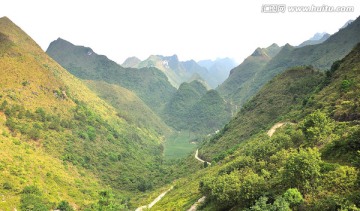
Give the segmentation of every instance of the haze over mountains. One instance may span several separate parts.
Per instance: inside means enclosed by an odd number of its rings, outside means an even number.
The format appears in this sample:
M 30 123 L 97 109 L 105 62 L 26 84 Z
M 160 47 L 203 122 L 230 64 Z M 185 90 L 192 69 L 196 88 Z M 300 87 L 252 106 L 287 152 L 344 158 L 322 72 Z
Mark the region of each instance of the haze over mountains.
M 122 66 L 125 67 L 139 68 L 144 67 L 155 67 L 159 69 L 164 72 L 167 76 L 170 82 L 174 87 L 178 88 L 182 82 L 190 82 L 195 79 L 202 81 L 209 87 L 214 89 L 226 79 L 231 69 L 237 65 L 233 60 L 229 58 L 225 58 L 213 60 L 204 60 L 197 62 L 193 60 L 185 61 L 179 61 L 177 55 L 170 56 L 152 55 L 143 61 L 135 57 L 130 57 L 123 62 Z
M 348 23 L 333 35 L 319 34 L 297 46 L 272 44 L 264 48 L 258 47 L 237 67 L 230 58 L 198 61 L 180 61 L 177 55 L 168 56 L 152 55 L 143 61 L 135 57 L 129 57 L 121 66 L 104 55 L 99 55 L 89 47 L 79 46 L 60 38 L 50 43 L 46 53 L 23 31 L 6 17 L 0 19 L 0 141 L 0 193 L 3 199 L 0 205 L 0 210 L 131 210 L 149 203 L 159 195 L 163 197 L 150 209 L 157 210 L 188 210 L 197 200 L 203 201 L 198 209 L 213 210 L 358 210 L 360 206 L 360 82 L 360 18 Z M 279 125 L 270 136 L 267 131 L 275 125 Z M 171 153 L 174 160 L 166 159 L 166 153 Z

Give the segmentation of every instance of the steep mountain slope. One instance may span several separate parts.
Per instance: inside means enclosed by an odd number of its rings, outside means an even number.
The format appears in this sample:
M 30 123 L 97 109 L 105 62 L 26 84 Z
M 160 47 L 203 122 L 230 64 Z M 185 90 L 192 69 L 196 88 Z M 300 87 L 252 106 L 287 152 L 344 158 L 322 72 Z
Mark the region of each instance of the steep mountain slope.
M 246 102 L 247 99 L 243 99 L 237 96 L 243 93 L 247 93 L 250 88 L 249 86 L 246 86 L 246 82 L 250 81 L 256 75 L 261 71 L 264 67 L 281 49 L 277 44 L 273 44 L 266 48 L 258 48 L 238 66 L 236 68 L 232 69 L 229 76 L 217 89 L 226 99 L 230 99 L 236 103 L 241 105 Z
M 314 45 L 322 43 L 330 37 L 331 35 L 327 33 L 316 33 L 313 37 L 308 40 L 307 40 L 303 42 L 299 45 L 296 47 L 303 47 L 309 45 Z
M 166 76 L 160 71 L 154 67 L 148 68 L 133 69 L 131 68 L 124 68 L 107 58 L 106 56 L 98 55 L 89 48 L 74 45 L 60 38 L 51 43 L 46 52 L 55 60 L 70 72 L 81 79 L 90 80 L 101 80 L 111 84 L 116 84 L 133 91 L 153 110 L 158 113 L 171 96 L 175 91 L 168 81 Z
M 210 168 L 206 168 L 177 182 L 173 192 L 164 197 L 153 209 L 188 209 L 195 201 L 205 196 L 205 202 L 200 206 L 202 210 L 335 210 L 343 209 L 358 210 L 360 206 L 359 193 L 360 171 L 359 140 L 360 134 L 358 96 L 360 92 L 360 43 L 345 58 L 334 64 L 329 72 L 325 75 L 312 70 L 303 68 L 291 69 L 280 74 L 263 87 L 257 96 L 253 98 L 250 102 L 222 132 L 207 143 L 218 142 L 234 143 L 233 140 L 241 139 L 241 132 L 244 128 L 244 122 L 239 120 L 250 113 L 258 111 L 257 117 L 272 116 L 274 111 L 279 115 L 276 119 L 272 118 L 263 118 L 265 129 L 269 129 L 274 122 L 288 120 L 296 122 L 277 129 L 275 133 L 270 137 L 266 134 L 266 130 L 261 131 L 257 130 L 251 138 L 244 139 L 240 146 L 231 145 L 234 149 L 215 159 Z M 299 102 L 291 105 L 287 103 L 265 101 L 265 94 L 269 94 L 279 101 L 277 95 L 288 98 Z M 308 89 L 303 91 L 301 95 L 284 95 L 283 91 L 287 93 L 303 89 L 309 85 Z M 291 85 L 283 81 L 298 83 L 290 89 L 284 87 Z M 280 88 L 266 93 L 273 86 Z M 208 148 L 205 144 L 201 153 L 205 153 Z M 285 107 L 277 108 L 276 104 L 280 104 Z M 278 112 L 277 109 L 285 109 L 285 112 Z M 295 99 L 301 96 L 305 100 Z
M 230 76 L 219 89 L 219 90 L 222 95 L 230 97 L 237 105 L 242 105 L 250 98 L 267 82 L 287 68 L 295 66 L 310 65 L 323 70 L 329 69 L 332 63 L 340 59 L 350 52 L 353 47 L 360 41 L 360 19 L 360 17 L 346 27 L 341 29 L 336 33 L 331 36 L 324 42 L 320 44 L 305 46 L 301 48 L 295 48 L 287 44 L 282 48 L 280 52 L 265 64 L 260 70 L 257 67 L 247 70 L 252 72 L 256 71 L 258 74 L 252 74 L 246 81 L 235 84 L 231 88 L 226 85 L 228 80 L 231 81 L 234 76 L 230 75 Z
M 196 102 L 200 99 L 202 95 L 206 93 L 206 88 L 200 83 L 196 81 L 190 83 L 182 83 L 177 91 L 171 99 L 166 106 L 164 110 L 165 118 L 165 122 L 169 125 L 173 127 L 178 130 L 180 130 L 187 126 L 187 122 L 189 111 Z
M 137 65 L 137 68 L 150 67 L 155 67 L 162 71 L 167 77 L 169 81 L 174 87 L 178 88 L 181 83 L 187 80 L 181 77 L 183 77 L 184 72 L 179 65 L 179 61 L 176 55 L 174 55 L 170 57 L 166 57 L 158 55 L 151 55 L 151 56 Z
M 294 107 L 301 107 L 304 100 L 306 100 L 309 96 L 321 83 L 323 79 L 323 74 L 311 68 L 293 68 L 276 77 L 267 84 L 247 103 L 243 107 L 235 118 L 228 124 L 224 128 L 219 135 L 215 137 L 205 144 L 200 151 L 206 160 L 211 160 L 217 156 L 219 157 L 223 157 L 227 150 L 231 150 L 243 141 L 274 123 L 280 120 L 279 117 L 286 114 Z
M 170 132 L 170 128 L 140 99 L 132 92 L 124 88 L 117 85 L 111 84 L 101 81 L 84 81 L 92 91 L 94 91 L 99 97 L 103 99 L 115 108 L 118 116 L 126 120 L 129 124 L 133 124 L 145 129 L 151 129 L 160 134 L 166 134 Z
M 230 117 L 226 102 L 221 98 L 217 92 L 213 90 L 207 91 L 206 87 L 199 81 L 191 81 L 193 82 L 181 84 L 178 90 L 166 106 L 164 112 L 164 117 L 167 124 L 178 130 L 188 130 L 196 133 L 205 134 L 212 132 L 219 129 L 228 121 Z
M 127 197 L 133 197 L 135 192 L 148 190 L 152 185 L 163 184 L 166 179 L 159 180 L 153 179 L 164 172 L 163 166 L 153 164 L 161 159 L 162 149 L 159 138 L 156 133 L 130 125 L 123 119 L 118 117 L 116 110 L 91 91 L 79 80 L 69 73 L 42 51 L 36 43 L 18 27 L 5 17 L 0 19 L 0 69 L 2 77 L 0 77 L 0 140 L 1 147 L 0 170 L 0 189 L 4 199 L 0 206 L 2 210 L 11 210 L 15 208 L 23 210 L 46 210 L 55 209 L 58 205 L 67 206 L 67 201 L 75 208 L 107 209 L 110 204 L 102 204 L 101 200 L 108 200 L 115 209 L 125 208 L 129 206 Z M 121 194 L 127 194 L 124 199 Z
M 142 61 L 139 58 L 135 57 L 130 57 L 126 59 L 121 65 L 122 67 L 129 68 L 136 68 L 139 64 Z

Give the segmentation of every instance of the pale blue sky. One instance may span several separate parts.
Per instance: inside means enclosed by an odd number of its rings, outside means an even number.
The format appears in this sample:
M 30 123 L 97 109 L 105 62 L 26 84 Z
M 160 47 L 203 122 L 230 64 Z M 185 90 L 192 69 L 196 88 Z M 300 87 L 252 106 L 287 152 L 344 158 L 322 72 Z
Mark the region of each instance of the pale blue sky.
M 121 63 L 128 57 L 133 56 L 145 59 L 152 54 L 170 55 L 177 54 L 181 60 L 196 59 L 214 59 L 218 57 L 231 57 L 240 62 L 258 47 L 266 47 L 275 42 L 281 45 L 288 43 L 296 45 L 311 37 L 317 32 L 335 33 L 347 20 L 357 18 L 360 14 L 360 1 L 356 0 L 337 1 L 333 0 L 310 1 L 278 0 L 259 0 L 253 1 L 227 0 L 89 0 L 1 0 L 0 16 L 7 16 L 24 30 L 45 50 L 51 41 L 61 37 L 75 44 L 91 47 L 97 53 L 106 55 L 116 62 Z M 270 3 L 305 6 L 312 5 L 319 6 L 323 5 L 336 6 L 354 6 L 355 11 L 348 13 L 289 13 L 269 14 L 261 13 L 261 5 Z

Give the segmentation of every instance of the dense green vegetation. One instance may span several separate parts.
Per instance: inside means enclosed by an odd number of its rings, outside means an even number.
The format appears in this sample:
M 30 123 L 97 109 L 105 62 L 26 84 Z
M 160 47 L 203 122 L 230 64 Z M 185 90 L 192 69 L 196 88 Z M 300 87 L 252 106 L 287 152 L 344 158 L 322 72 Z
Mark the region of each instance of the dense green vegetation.
M 216 90 L 207 90 L 203 83 L 196 81 L 181 84 L 177 92 L 169 83 L 165 75 L 155 68 L 131 69 L 123 68 L 105 57 L 97 55 L 89 48 L 78 47 L 60 39 L 49 45 L 50 52 L 76 75 L 86 80 L 80 81 L 47 56 L 31 38 L 6 18 L 0 18 L 0 111 L 0 191 L 2 199 L 0 209 L 9 210 L 128 210 L 148 203 L 170 186 L 175 186 L 165 197 L 154 206 L 152 210 L 186 210 L 200 198 L 205 197 L 205 201 L 197 209 L 204 210 L 360 210 L 360 204 L 360 73 L 360 43 L 346 57 L 333 63 L 330 67 L 329 62 L 346 53 L 350 45 L 358 39 L 351 36 L 358 32 L 358 20 L 336 34 L 322 44 L 295 49 L 287 44 L 281 49 L 275 45 L 262 49 L 258 49 L 241 65 L 231 73 L 232 79 L 218 89 L 230 99 L 227 103 Z M 235 118 L 222 127 L 230 118 L 232 101 L 243 105 Z M 180 133 L 169 134 L 170 130 L 152 110 L 143 104 L 142 100 Z M 284 123 L 272 136 L 266 133 L 271 126 L 279 122 Z M 194 159 L 194 148 L 200 147 L 199 156 L 212 164 Z M 167 65 L 171 67 L 178 64 L 177 58 L 169 58 Z M 196 68 L 191 61 L 182 65 L 189 69 Z M 232 87 L 230 92 L 226 93 L 227 87 L 237 83 L 241 86 Z M 142 101 L 134 93 L 120 86 L 127 87 L 140 96 Z M 200 135 L 211 133 L 203 141 Z M 289 64 L 295 66 L 283 71 Z M 325 67 L 329 67 L 327 71 L 318 70 Z
M 202 156 L 208 160 L 223 158 L 229 152 L 237 148 L 239 144 L 256 134 L 260 131 L 269 129 L 275 122 L 295 120 L 293 116 L 300 115 L 304 103 L 311 97 L 313 92 L 321 88 L 324 74 L 309 67 L 298 67 L 290 69 L 284 73 L 276 77 L 261 89 L 257 95 L 252 98 L 241 110 L 234 119 L 231 120 L 217 135 L 206 141 L 200 149 Z M 296 110 L 292 113 L 288 113 L 291 109 Z
M 82 79 L 88 80 L 103 81 L 111 84 L 115 84 L 123 87 L 135 92 L 151 109 L 157 113 L 159 113 L 165 104 L 176 90 L 169 82 L 166 76 L 161 71 L 154 67 L 146 67 L 138 69 L 132 68 L 124 68 L 107 58 L 106 56 L 98 55 L 89 48 L 81 46 L 76 46 L 60 38 L 51 43 L 46 52 L 50 56 L 71 73 L 76 76 Z
M 203 210 L 358 210 L 360 206 L 360 185 L 359 122 L 359 96 L 360 56 L 360 43 L 351 53 L 341 60 L 333 64 L 331 69 L 324 75 L 310 68 L 293 68 L 276 77 L 265 86 L 239 113 L 237 117 L 228 124 L 220 134 L 213 137 L 202 148 L 201 157 L 206 156 L 208 150 L 221 153 L 213 157 L 211 166 L 191 175 L 186 179 L 179 181 L 173 191 L 153 209 L 166 209 L 172 207 L 179 209 L 187 209 L 198 199 L 202 196 L 206 196 L 206 200 L 198 209 Z M 268 130 L 273 123 L 286 120 L 296 122 L 277 129 L 274 135 L 270 137 L 262 130 L 254 130 L 258 126 Z M 242 131 L 248 131 L 253 124 L 246 126 L 246 122 L 255 120 L 245 118 L 251 115 L 256 114 L 255 126 L 253 127 L 253 135 L 248 135 L 245 139 Z M 236 147 L 224 152 L 221 142 Z M 263 100 L 270 94 L 275 103 Z M 276 112 L 277 118 L 273 115 L 278 108 L 279 103 L 284 111 Z M 293 93 L 297 90 L 298 94 L 291 97 L 283 94 Z M 295 103 L 285 103 L 289 99 Z M 257 121 L 264 122 L 262 127 Z M 284 101 L 279 101 L 278 95 Z
M 282 47 L 281 51 L 274 56 L 269 60 L 262 62 L 257 61 L 253 62 L 245 61 L 232 71 L 233 73 L 219 88 L 219 92 L 224 96 L 228 97 L 236 104 L 241 106 L 260 90 L 263 85 L 264 85 L 274 77 L 285 70 L 290 67 L 305 65 L 311 65 L 319 69 L 324 70 L 329 69 L 332 63 L 342 58 L 351 51 L 351 50 L 360 40 L 358 35 L 360 31 L 360 19 L 358 18 L 345 28 L 341 29 L 336 33 L 331 36 L 321 44 L 304 46 L 300 48 L 296 48 L 287 44 Z M 252 65 L 248 68 L 245 68 L 246 65 Z
M 228 99 L 233 101 L 237 104 L 241 105 L 245 103 L 248 99 L 239 99 L 234 96 L 240 93 L 244 93 L 251 88 L 248 86 L 242 86 L 248 81 L 252 79 L 266 64 L 268 62 L 282 49 L 277 45 L 273 44 L 266 48 L 258 48 L 238 66 L 231 70 L 229 77 L 217 88 L 221 95 Z
M 152 130 L 129 123 L 112 107 L 87 88 L 82 82 L 70 74 L 46 55 L 34 41 L 7 18 L 0 18 L 1 47 L 0 68 L 1 73 L 0 84 L 0 142 L 1 146 L 0 167 L 0 189 L 5 201 L 1 203 L 1 207 L 8 211 L 19 207 L 24 210 L 45 210 L 70 206 L 77 209 L 106 210 L 119 210 L 119 208 L 131 208 L 134 195 L 165 184 L 172 180 L 174 176 L 170 172 L 172 167 L 168 167 L 163 164 L 161 137 Z M 28 190 L 26 186 L 34 186 Z
M 218 93 L 217 91 L 213 90 L 207 91 L 204 85 L 198 81 L 194 81 L 190 83 L 183 83 L 167 104 L 164 110 L 164 118 L 166 123 L 171 126 L 180 131 L 183 130 L 187 130 L 199 134 L 205 134 L 212 133 L 221 128 L 230 118 L 230 110 L 229 106 Z
M 139 127 L 147 129 L 151 129 L 160 134 L 165 135 L 170 133 L 170 128 L 140 99 L 132 92 L 128 90 L 117 85 L 107 83 L 103 81 L 85 81 L 89 88 L 95 92 L 100 97 L 113 106 L 116 110 L 118 116 L 126 120 L 128 123 L 137 125 Z

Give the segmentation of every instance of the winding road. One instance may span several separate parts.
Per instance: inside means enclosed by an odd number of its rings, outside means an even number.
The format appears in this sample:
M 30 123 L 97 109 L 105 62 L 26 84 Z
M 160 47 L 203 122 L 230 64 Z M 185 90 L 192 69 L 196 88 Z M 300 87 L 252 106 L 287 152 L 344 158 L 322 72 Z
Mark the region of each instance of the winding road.
M 203 160 L 202 159 L 198 157 L 198 150 L 197 148 L 195 155 L 195 159 L 196 159 L 201 162 L 204 163 L 205 162 L 209 165 L 211 165 L 211 163 Z
M 281 122 L 277 123 L 270 128 L 267 133 L 268 136 L 270 137 L 275 133 L 276 129 L 277 129 L 283 126 L 284 125 L 288 124 L 293 125 L 294 125 L 294 123 L 288 122 Z
M 171 188 L 164 192 L 160 194 L 157 198 L 153 200 L 150 204 L 139 207 L 134 211 L 142 211 L 145 209 L 149 209 L 152 207 L 166 195 L 169 191 L 173 189 L 173 185 Z M 295 123 L 287 122 L 279 122 L 274 125 L 268 130 L 267 135 L 271 137 L 275 132 L 276 130 L 286 124 L 290 124 L 292 125 Z M 187 211 L 196 211 L 199 204 L 205 201 L 206 197 L 204 196 L 202 196 L 199 200 L 192 205 Z M 205 161 L 198 157 L 198 150 L 197 148 L 194 158 L 195 156 L 195 159 L 203 163 L 205 162 L 209 165 L 211 165 L 212 164 L 206 161 Z
M 198 200 L 198 201 L 193 204 L 187 211 L 195 211 L 197 210 L 197 206 L 201 203 L 205 201 L 206 197 L 207 196 L 203 196 L 199 199 Z M 209 165 L 210 165 L 212 164 L 208 162 L 203 160 L 202 159 L 198 157 L 198 150 L 197 148 L 195 155 L 195 159 L 203 163 L 205 162 Z
M 294 125 L 294 123 L 288 122 L 279 122 L 274 125 L 268 130 L 267 135 L 270 137 L 274 134 L 276 130 L 284 125 L 289 124 Z M 206 197 L 204 196 L 202 196 L 199 200 L 192 205 L 187 211 L 195 211 L 197 210 L 197 206 L 201 203 L 205 201 Z M 205 161 L 198 157 L 198 150 L 197 148 L 195 155 L 195 159 L 197 159 L 199 161 L 204 163 Z M 208 161 L 207 163 L 211 165 Z
M 170 188 L 164 192 L 160 194 L 157 198 L 153 200 L 150 204 L 139 207 L 134 211 L 143 211 L 145 209 L 150 209 L 152 207 L 166 195 L 169 191 L 173 189 L 173 186 L 170 187 L 172 188 Z

